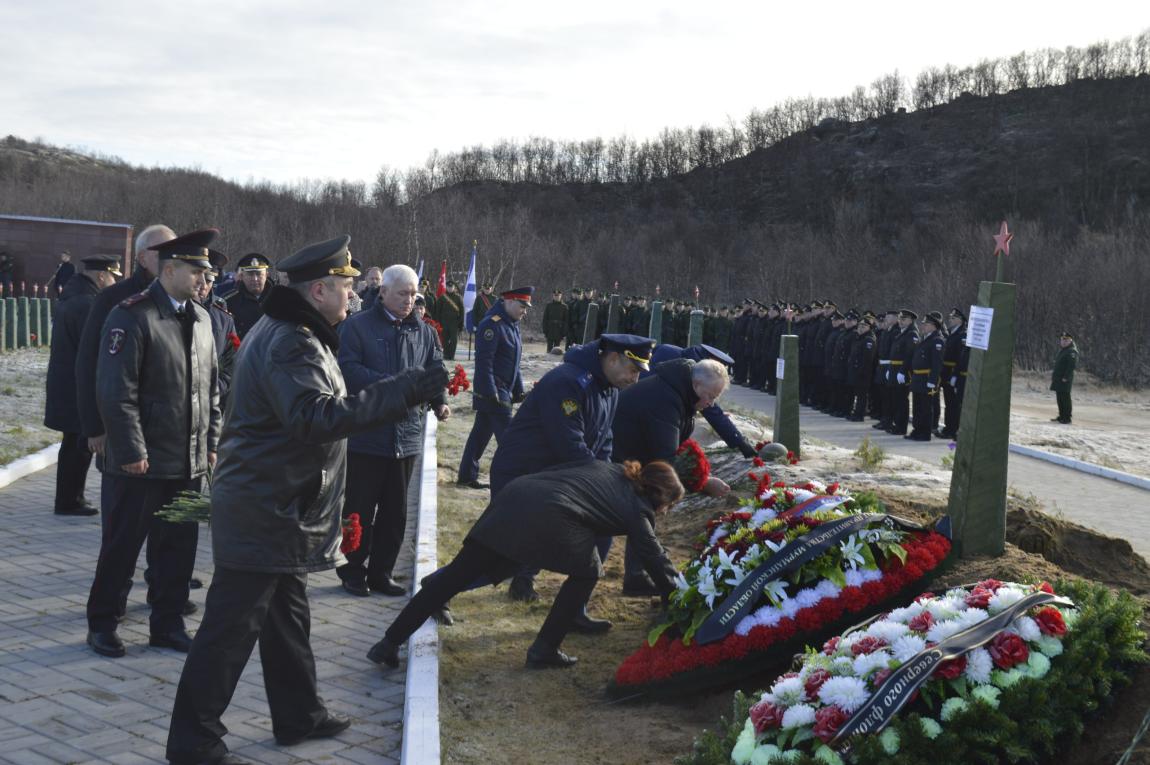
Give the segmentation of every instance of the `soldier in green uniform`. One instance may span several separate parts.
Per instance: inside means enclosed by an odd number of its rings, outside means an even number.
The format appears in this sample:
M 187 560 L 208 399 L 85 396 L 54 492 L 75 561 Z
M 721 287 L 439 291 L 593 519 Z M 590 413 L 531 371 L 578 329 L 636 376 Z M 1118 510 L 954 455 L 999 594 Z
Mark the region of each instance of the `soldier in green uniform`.
M 567 325 L 565 331 L 565 339 L 564 350 L 569 349 L 572 344 L 577 344 L 581 342 L 581 335 L 578 335 L 578 327 L 580 326 L 579 313 L 582 306 L 582 290 L 576 287 L 572 287 L 569 293 L 569 298 L 566 303 L 567 307 Z
M 554 289 L 552 300 L 545 308 L 543 316 L 543 327 L 546 339 L 548 353 L 561 343 L 567 332 L 568 320 L 568 306 L 562 301 L 562 293 L 561 289 Z
M 1072 424 L 1072 408 L 1071 391 L 1079 353 L 1072 334 L 1068 332 L 1063 332 L 1060 338 L 1060 349 L 1056 357 L 1054 364 L 1050 389 L 1055 392 L 1059 415 L 1051 420 L 1063 424 Z
M 447 292 L 436 300 L 434 315 L 436 319 L 442 325 L 444 360 L 454 360 L 459 334 L 464 329 L 464 308 L 461 296 L 457 293 L 457 284 L 453 281 L 447 281 Z
M 487 313 L 495 303 L 496 299 L 493 293 L 493 284 L 485 281 L 476 297 L 471 313 L 471 327 L 477 328 Z

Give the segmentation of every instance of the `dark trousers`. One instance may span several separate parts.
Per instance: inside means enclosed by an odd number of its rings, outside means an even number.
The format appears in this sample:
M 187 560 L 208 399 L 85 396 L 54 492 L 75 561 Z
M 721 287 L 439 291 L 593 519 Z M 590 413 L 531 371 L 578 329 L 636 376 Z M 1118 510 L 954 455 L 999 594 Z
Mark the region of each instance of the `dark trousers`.
M 1072 404 L 1071 393 L 1068 389 L 1067 391 L 1056 391 L 1056 400 L 1058 408 L 1058 419 L 1069 422 L 1072 418 Z
M 546 337 L 546 348 L 548 353 L 554 348 L 559 345 L 562 341 L 562 337 L 556 338 L 550 337 Z
M 897 383 L 890 388 L 891 392 L 892 429 L 897 434 L 905 434 L 908 426 L 910 413 L 909 388 L 905 385 Z
M 258 638 L 265 686 L 275 735 L 280 738 L 292 738 L 309 733 L 327 714 L 318 696 L 314 656 L 310 644 L 310 611 L 306 593 L 307 575 L 248 572 L 216 567 L 208 593 L 203 619 L 184 665 L 176 695 L 167 744 L 167 758 L 174 763 L 195 763 L 221 757 L 228 751 L 222 739 L 228 729 L 220 722 Z
M 884 383 L 877 386 L 880 409 L 880 423 L 888 427 L 891 425 L 893 418 L 892 410 L 893 406 L 892 393 L 892 387 Z
M 747 382 L 749 360 L 746 353 L 743 352 L 735 356 L 735 363 L 733 369 L 733 382 L 736 384 L 743 384 Z
M 498 441 L 513 416 L 510 407 L 497 407 L 496 411 L 476 411 L 473 425 L 467 440 L 458 471 L 458 481 L 467 482 L 478 480 L 479 475 L 479 462 L 492 436 Z
M 388 640 L 400 646 L 434 613 L 458 593 L 470 589 L 478 579 L 498 583 L 520 567 L 518 563 L 476 542 L 465 541 L 463 547 L 450 563 L 424 580 L 423 586 L 408 603 L 385 633 Z M 581 612 L 597 582 L 596 576 L 583 577 L 569 576 L 562 585 L 537 637 L 537 641 L 553 648 L 558 647 L 570 629 L 572 622 Z
M 457 348 L 458 338 L 458 332 L 443 332 L 443 356 L 444 360 L 454 360 Z
M 950 437 L 956 437 L 959 428 L 961 413 L 961 399 L 956 388 L 952 387 L 947 383 L 942 386 L 944 402 L 944 427 L 943 432 Z
M 850 412 L 850 416 L 857 420 L 862 420 L 867 414 L 869 387 L 861 387 L 854 390 L 854 402 L 852 411 Z
M 408 490 L 416 457 L 394 458 L 350 452 L 347 458 L 347 478 L 343 517 L 358 513 L 362 530 L 361 547 L 347 555 L 347 565 L 340 567 L 338 573 L 341 579 L 365 580 L 370 584 L 382 583 L 391 575 L 403 542 L 406 526 L 408 499 Z
M 913 434 L 917 436 L 931 436 L 935 400 L 937 396 L 925 392 L 913 392 Z
M 64 432 L 62 436 L 58 457 L 55 502 L 54 510 L 59 511 L 73 510 L 88 504 L 85 494 L 85 487 L 87 476 L 92 460 L 92 453 L 88 450 L 86 440 L 80 434 Z
M 198 537 L 198 523 L 173 523 L 156 518 L 155 513 L 174 498 L 179 491 L 198 489 L 200 481 L 152 479 L 104 474 L 109 504 L 103 508 L 104 522 L 103 536 L 95 575 L 87 605 L 89 629 L 100 633 L 116 629 L 117 614 L 121 612 L 125 595 L 125 582 L 130 582 L 142 545 L 149 539 L 152 604 L 150 626 L 152 633 L 163 633 L 184 628 L 182 611 L 188 597 L 190 579 L 193 571 Z

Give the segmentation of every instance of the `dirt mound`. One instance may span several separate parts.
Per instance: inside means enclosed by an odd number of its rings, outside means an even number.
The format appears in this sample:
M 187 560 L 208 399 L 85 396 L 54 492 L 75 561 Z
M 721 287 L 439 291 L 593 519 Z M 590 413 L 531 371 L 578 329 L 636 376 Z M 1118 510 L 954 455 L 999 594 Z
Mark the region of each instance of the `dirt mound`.
M 1105 536 L 1079 525 L 1049 516 L 1032 508 L 1023 507 L 1010 510 L 1007 517 L 1007 540 L 1022 550 L 1037 554 L 1066 571 L 1075 575 L 1100 582 L 1112 587 L 1120 587 L 1142 597 L 1150 595 L 1150 567 L 1144 558 L 1137 554 L 1126 540 Z

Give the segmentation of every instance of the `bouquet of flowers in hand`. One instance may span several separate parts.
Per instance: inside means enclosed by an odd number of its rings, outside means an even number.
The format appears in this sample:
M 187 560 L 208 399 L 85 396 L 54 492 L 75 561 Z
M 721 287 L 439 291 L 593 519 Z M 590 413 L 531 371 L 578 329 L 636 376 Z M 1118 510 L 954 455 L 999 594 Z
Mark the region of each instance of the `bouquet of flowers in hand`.
M 462 365 L 457 364 L 454 369 L 454 373 L 446 389 L 451 396 L 456 396 L 462 391 L 466 391 L 470 389 L 470 382 Z
M 673 466 L 685 488 L 691 492 L 700 492 L 710 477 L 710 464 L 703 450 L 694 439 L 686 439 L 678 448 L 673 459 Z
M 341 553 L 346 554 L 353 552 L 360 547 L 362 539 L 362 527 L 360 521 L 360 517 L 358 513 L 352 513 L 342 520 L 342 538 L 340 546 Z

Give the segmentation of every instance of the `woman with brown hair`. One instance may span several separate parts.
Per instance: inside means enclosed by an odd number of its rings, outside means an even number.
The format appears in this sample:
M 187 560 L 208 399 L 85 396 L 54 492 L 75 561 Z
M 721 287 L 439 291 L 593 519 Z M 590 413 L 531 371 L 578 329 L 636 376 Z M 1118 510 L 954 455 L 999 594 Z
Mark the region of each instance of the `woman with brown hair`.
M 636 461 L 621 464 L 593 461 L 572 466 L 562 466 L 514 479 L 493 500 L 468 535 L 453 561 L 424 580 L 422 589 L 413 597 L 368 655 L 372 661 L 397 667 L 399 647 L 432 615 L 458 593 L 470 588 L 478 579 L 497 584 L 528 565 L 568 575 L 526 658 L 528 668 L 569 667 L 578 661 L 558 648 L 595 586 L 603 568 L 595 544 L 596 537 L 625 535 L 663 596 L 673 591 L 676 571 L 654 533 L 654 518 L 683 497 L 684 489 L 671 465 L 660 460 L 641 467 Z

